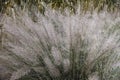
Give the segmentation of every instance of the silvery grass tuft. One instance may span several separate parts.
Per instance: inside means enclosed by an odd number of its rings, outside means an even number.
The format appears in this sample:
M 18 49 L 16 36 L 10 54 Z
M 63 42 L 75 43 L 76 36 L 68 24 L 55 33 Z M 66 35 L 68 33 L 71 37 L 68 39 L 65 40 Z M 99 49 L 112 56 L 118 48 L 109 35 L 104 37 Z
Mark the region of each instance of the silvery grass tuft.
M 76 13 L 71 15 L 67 10 L 63 13 L 53 10 L 52 9 L 47 7 L 45 12 L 44 15 L 40 13 L 39 12 L 34 5 L 32 7 L 30 12 L 28 9 L 20 10 L 22 9 L 16 6 L 15 8 L 10 8 L 10 15 L 6 15 L 5 18 L 3 28 L 4 28 L 3 35 L 2 39 L 3 41 L 2 47 L 0 51 L 0 66 L 4 67 L 9 71 L 12 73 L 11 79 L 9 80 L 17 80 L 15 79 L 22 80 L 119 80 L 120 78 L 119 73 L 120 75 L 120 21 L 120 17 L 119 15 L 111 14 L 108 12 L 104 11 L 100 13 L 93 12 L 93 14 L 87 13 L 83 15 L 82 16 L 79 10 Z

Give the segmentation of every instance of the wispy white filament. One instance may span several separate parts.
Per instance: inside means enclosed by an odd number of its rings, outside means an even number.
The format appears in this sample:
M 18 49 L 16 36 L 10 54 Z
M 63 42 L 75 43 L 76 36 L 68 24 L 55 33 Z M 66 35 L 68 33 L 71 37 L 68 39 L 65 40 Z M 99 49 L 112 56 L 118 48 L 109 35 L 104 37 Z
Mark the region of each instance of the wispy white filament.
M 57 76 L 61 75 L 59 69 L 55 66 L 59 66 L 62 65 L 64 68 L 64 72 L 65 72 L 69 71 L 70 67 L 70 53 L 72 48 L 75 50 L 73 54 L 79 55 L 79 52 L 83 52 L 88 53 L 88 55 L 86 61 L 86 65 L 90 64 L 95 60 L 101 55 L 104 54 L 108 55 L 112 52 L 111 56 L 112 55 L 114 54 L 119 56 L 120 52 L 119 50 L 120 48 L 120 16 L 113 17 L 115 16 L 113 13 L 113 15 L 107 12 L 102 12 L 98 14 L 97 13 L 81 15 L 79 13 L 70 15 L 67 11 L 65 14 L 49 9 L 45 12 L 45 16 L 39 13 L 34 13 L 35 17 L 34 15 L 32 18 L 29 14 L 29 11 L 21 11 L 21 10 L 13 14 L 14 17 L 8 16 L 6 18 L 4 23 L 5 33 L 4 31 L 5 36 L 4 38 L 5 40 L 3 46 L 4 44 L 4 49 L 0 51 L 0 59 L 7 61 L 11 64 L 10 65 L 8 64 L 2 65 L 7 67 L 11 67 L 15 70 L 21 70 L 25 67 L 32 68 L 39 67 L 41 67 L 37 65 L 40 63 L 38 56 L 42 56 L 44 62 L 48 68 L 49 71 L 52 76 Z M 112 67 L 111 66 L 109 66 L 120 62 L 113 60 L 116 58 L 114 58 L 110 60 L 114 62 L 112 63 L 107 63 L 108 67 L 108 69 Z M 35 23 L 32 19 L 36 17 Z M 76 61 L 79 60 L 79 57 L 76 57 Z M 5 64 L 1 62 L 0 62 L 0 64 Z

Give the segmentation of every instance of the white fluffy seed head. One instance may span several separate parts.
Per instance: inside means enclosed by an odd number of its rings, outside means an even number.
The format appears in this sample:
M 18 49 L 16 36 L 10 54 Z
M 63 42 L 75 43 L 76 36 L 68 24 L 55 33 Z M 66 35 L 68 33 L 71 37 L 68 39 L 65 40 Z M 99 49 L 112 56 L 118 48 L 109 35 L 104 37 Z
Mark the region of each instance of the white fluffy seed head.
M 75 49 L 74 54 L 78 56 L 79 52 L 84 52 L 88 54 L 86 60 L 86 64 L 89 64 L 95 60 L 102 54 L 109 53 L 112 51 L 112 54 L 120 54 L 119 48 L 120 44 L 120 16 L 115 17 L 110 14 L 106 12 L 102 12 L 98 14 L 97 13 L 81 15 L 79 13 L 71 15 L 66 12 L 66 14 L 63 14 L 59 12 L 51 10 L 52 9 L 47 9 L 44 16 L 39 13 L 34 13 L 37 20 L 34 22 L 30 16 L 28 10 L 24 11 L 21 10 L 15 13 L 14 9 L 13 11 L 14 13 L 12 17 L 7 15 L 4 24 L 5 33 L 4 39 L 5 39 L 4 43 L 4 47 L 2 51 L 0 51 L 0 59 L 2 59 L 11 62 L 11 66 L 6 64 L 7 68 L 8 66 L 14 68 L 15 70 L 20 69 L 24 67 L 28 67 L 32 68 L 38 65 L 39 65 L 40 62 L 38 57 L 41 56 L 48 69 L 49 73 L 53 76 L 57 76 L 61 75 L 59 69 L 55 66 L 60 66 L 62 65 L 65 72 L 69 71 L 71 62 L 70 55 L 72 49 Z M 77 58 L 76 61 L 78 61 L 79 57 Z M 9 58 L 6 57 L 7 54 Z

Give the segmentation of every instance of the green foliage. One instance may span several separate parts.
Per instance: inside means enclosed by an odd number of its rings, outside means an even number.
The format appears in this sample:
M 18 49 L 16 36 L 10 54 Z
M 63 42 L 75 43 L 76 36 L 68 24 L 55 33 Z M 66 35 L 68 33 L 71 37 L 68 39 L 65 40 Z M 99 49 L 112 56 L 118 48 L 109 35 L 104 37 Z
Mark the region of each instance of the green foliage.
M 72 12 L 75 13 L 76 9 L 76 7 L 78 7 L 80 5 L 83 12 L 89 11 L 93 12 L 91 11 L 97 10 L 98 12 L 102 10 L 106 7 L 107 7 L 107 10 L 110 11 L 114 11 L 120 8 L 119 4 L 120 2 L 116 0 L 4 0 L 6 1 L 1 1 L 0 4 L 0 11 L 2 11 L 4 13 L 8 10 L 6 9 L 12 7 L 16 4 L 22 8 L 26 7 L 25 6 L 30 9 L 31 8 L 31 4 L 32 5 L 36 6 L 39 10 L 40 12 L 44 13 L 45 10 L 44 5 L 45 7 L 44 3 L 45 4 L 48 6 L 49 6 L 54 9 L 63 11 L 67 8 L 68 9 Z

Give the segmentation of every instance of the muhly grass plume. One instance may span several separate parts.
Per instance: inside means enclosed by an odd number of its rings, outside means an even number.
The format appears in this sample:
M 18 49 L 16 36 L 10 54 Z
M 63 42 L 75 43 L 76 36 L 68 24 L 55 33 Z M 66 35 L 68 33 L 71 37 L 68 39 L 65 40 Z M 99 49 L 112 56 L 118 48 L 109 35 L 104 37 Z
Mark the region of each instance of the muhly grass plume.
M 99 14 L 95 12 L 93 14 L 87 13 L 85 15 L 81 15 L 79 10 L 76 14 L 70 14 L 66 9 L 65 13 L 62 13 L 58 11 L 51 10 L 50 8 L 46 8 L 45 15 L 43 15 L 36 11 L 29 12 L 29 10 L 22 10 L 18 8 L 14 8 L 16 9 L 11 9 L 11 16 L 5 16 L 3 36 L 3 41 L 2 48 L 0 51 L 0 66 L 4 67 L 9 71 L 12 73 L 11 79 L 9 80 L 17 80 L 15 79 L 24 80 L 79 80 L 119 80 L 120 78 L 119 74 L 120 72 L 120 67 L 119 69 L 120 63 L 120 17 L 119 15 L 111 14 L 105 11 L 99 13 Z

